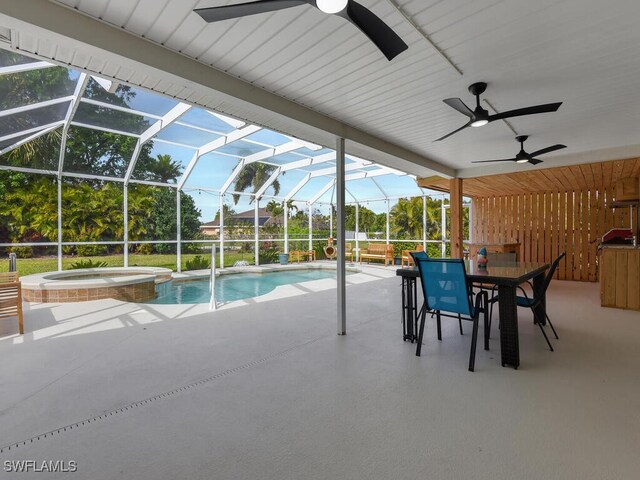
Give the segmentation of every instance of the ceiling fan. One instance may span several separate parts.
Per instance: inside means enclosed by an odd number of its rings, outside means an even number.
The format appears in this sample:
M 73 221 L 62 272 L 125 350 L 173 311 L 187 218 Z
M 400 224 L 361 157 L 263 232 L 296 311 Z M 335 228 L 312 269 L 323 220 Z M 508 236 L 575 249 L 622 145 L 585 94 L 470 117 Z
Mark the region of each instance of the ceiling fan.
M 381 51 L 389 61 L 408 48 L 407 44 L 385 23 L 370 10 L 353 0 L 258 0 L 246 3 L 195 9 L 194 11 L 209 23 L 279 10 L 306 4 L 313 6 L 325 13 L 338 15 L 358 27 Z
M 529 137 L 525 135 L 515 137 L 515 140 L 520 143 L 521 148 L 514 158 L 493 160 L 473 161 L 472 163 L 504 162 L 511 161 L 518 163 L 529 163 L 535 165 L 544 162 L 534 157 L 565 148 L 567 146 L 560 144 L 558 144 L 541 149 L 531 153 L 525 152 L 523 144 Z
M 521 108 L 491 115 L 490 116 L 488 111 L 480 106 L 480 96 L 486 89 L 488 83 L 482 82 L 477 82 L 468 87 L 469 92 L 476 97 L 476 108 L 472 110 L 459 98 L 449 98 L 442 101 L 448 105 L 469 118 L 469 122 L 450 133 L 434 141 L 440 141 L 470 126 L 475 127 L 483 126 L 492 121 L 527 115 L 551 112 L 556 112 L 563 102 L 552 103 Z

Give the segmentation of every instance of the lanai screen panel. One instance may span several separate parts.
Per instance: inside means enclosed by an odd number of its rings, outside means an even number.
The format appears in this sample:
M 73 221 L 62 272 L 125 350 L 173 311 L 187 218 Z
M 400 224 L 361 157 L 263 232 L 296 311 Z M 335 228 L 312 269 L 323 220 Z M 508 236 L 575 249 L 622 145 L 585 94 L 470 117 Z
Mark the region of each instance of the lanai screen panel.
M 126 184 L 142 182 L 217 193 L 244 194 L 248 203 L 252 197 L 287 199 L 308 203 L 335 202 L 335 151 L 208 110 L 183 104 L 173 99 L 130 86 L 0 49 L 0 167 L 25 169 L 29 171 L 90 179 L 113 179 Z M 346 157 L 347 202 L 423 194 L 411 176 L 350 155 Z M 42 152 L 17 166 L 12 160 L 11 151 L 27 143 Z M 251 174 L 255 180 L 245 181 Z

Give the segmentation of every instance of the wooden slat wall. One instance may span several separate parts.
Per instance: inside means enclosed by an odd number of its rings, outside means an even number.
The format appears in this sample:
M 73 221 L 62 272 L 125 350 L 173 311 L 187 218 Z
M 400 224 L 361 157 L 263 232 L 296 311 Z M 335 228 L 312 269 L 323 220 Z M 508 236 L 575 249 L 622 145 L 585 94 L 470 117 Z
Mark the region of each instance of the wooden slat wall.
M 494 243 L 515 241 L 521 244 L 519 257 L 522 261 L 551 263 L 561 252 L 566 252 L 566 258 L 560 263 L 555 278 L 593 282 L 598 280 L 597 240 L 612 227 L 631 228 L 629 208 L 612 209 L 605 206 L 613 200 L 614 191 L 613 187 L 589 188 L 574 179 L 574 182 L 568 183 L 574 189 L 566 191 L 548 191 L 507 195 L 492 195 L 473 197 L 472 202 L 473 215 L 472 226 L 474 242 Z M 610 169 L 603 169 L 601 175 L 615 175 Z

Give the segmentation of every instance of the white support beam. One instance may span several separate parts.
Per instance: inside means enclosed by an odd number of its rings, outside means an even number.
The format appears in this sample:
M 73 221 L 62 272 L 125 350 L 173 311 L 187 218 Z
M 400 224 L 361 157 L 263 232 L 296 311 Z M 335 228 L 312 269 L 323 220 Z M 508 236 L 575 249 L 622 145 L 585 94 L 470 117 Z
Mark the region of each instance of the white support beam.
M 292 199 L 295 194 L 296 194 L 307 184 L 311 177 L 311 174 L 307 174 L 289 193 L 285 196 L 285 201 L 288 201 Z
M 18 107 L 13 108 L 0 111 L 0 118 L 7 116 L 21 113 L 62 103 L 64 103 L 75 99 L 73 95 L 68 96 L 62 97 L 31 104 L 25 105 Z
M 345 176 L 346 181 L 355 180 L 365 178 L 369 178 L 386 175 L 389 175 L 388 171 L 382 169 L 370 171 L 354 173 L 349 175 Z
M 295 141 L 301 144 L 301 146 L 313 151 L 321 150 L 323 147 L 320 145 L 299 139 L 293 137 L 287 136 L 290 140 Z
M 183 148 L 195 151 L 199 150 L 197 146 L 187 144 L 168 140 L 159 138 L 155 138 L 153 139 L 154 143 L 161 143 L 169 145 L 177 146 Z M 176 125 L 180 123 L 176 122 L 175 122 Z
M 248 164 L 276 156 L 281 154 L 290 152 L 297 149 L 305 146 L 304 144 L 296 140 L 291 141 L 286 143 L 278 146 L 272 147 L 248 156 L 244 158 Z
M 383 195 L 384 197 L 388 199 L 389 197 L 385 191 L 379 183 L 379 182 L 374 179 L 376 178 L 371 178 L 372 181 L 380 191 Z
M 64 167 L 64 161 L 66 153 L 66 146 L 69 128 L 70 128 L 71 122 L 76 113 L 80 103 L 79 101 L 84 93 L 89 80 L 88 74 L 81 73 L 78 78 L 74 91 L 72 100 L 68 108 L 65 116 L 60 148 L 58 166 L 58 176 L 61 177 Z
M 127 185 L 130 181 L 139 157 L 139 155 L 145 143 L 149 141 L 156 135 L 176 121 L 179 117 L 188 111 L 191 107 L 190 105 L 183 103 L 179 103 L 141 134 L 139 137 L 135 147 L 125 175 L 125 182 Z
M 236 129 L 240 129 L 246 125 L 246 122 L 239 120 L 233 118 L 213 111 L 206 110 L 209 114 L 221 120 Z
M 227 191 L 235 181 L 238 176 L 243 169 L 245 165 L 245 161 L 241 160 L 232 172 L 223 185 L 220 190 L 221 194 L 227 193 Z
M 257 267 L 259 264 L 259 206 L 260 198 L 256 197 L 254 205 L 254 262 Z
M 23 136 L 32 134 L 52 127 L 56 128 L 64 124 L 64 120 L 60 120 L 55 122 L 54 122 L 25 130 L 16 132 L 2 136 L 0 136 L 0 142 Z
M 96 75 L 92 75 L 91 78 L 97 83 L 106 91 L 109 93 L 114 94 L 120 84 L 116 81 L 111 79 L 106 79 L 102 77 Z
M 56 125 L 39 131 L 15 143 L 10 145 L 4 149 L 0 150 L 0 156 L 7 153 L 33 140 L 47 134 L 56 129 L 59 128 L 59 125 Z
M 0 76 L 2 75 L 20 73 L 34 70 L 48 68 L 56 66 L 48 62 L 42 61 L 37 62 L 1 67 L 0 70 Z
M 357 261 L 360 255 L 359 246 L 359 207 L 360 207 L 359 203 L 356 203 L 355 206 L 355 258 Z M 341 244 L 344 245 L 345 241 Z
M 284 253 L 289 253 L 289 245 L 288 224 L 289 210 L 287 201 L 286 203 L 285 201 L 283 207 L 284 212 L 283 217 L 284 215 Z
M 293 170 L 306 167 L 313 165 L 335 161 L 336 157 L 335 152 L 329 152 L 329 153 L 307 158 L 282 165 L 282 172 L 286 171 Z
M 312 218 L 313 220 L 312 212 L 313 214 L 312 206 L 309 202 L 308 207 L 308 249 L 309 251 L 313 250 L 313 223 Z
M 266 191 L 276 180 L 280 174 L 281 172 L 281 168 L 276 168 L 276 169 L 260 188 L 255 194 L 255 198 L 260 198 Z
M 84 103 L 89 104 L 110 110 L 114 110 L 129 114 L 151 118 L 155 120 L 161 120 L 163 116 L 153 114 L 130 108 L 93 99 L 83 98 L 80 100 Z M 176 108 L 181 105 L 187 105 L 185 104 L 178 104 Z
M 249 125 L 245 127 L 234 131 L 225 136 L 223 136 L 197 149 L 196 153 L 188 165 L 179 182 L 177 187 L 181 190 L 192 172 L 200 157 L 212 152 L 221 147 L 227 144 L 245 137 L 259 131 L 261 127 L 254 125 Z M 220 192 L 224 193 L 228 189 L 235 179 L 232 174 L 225 184 L 230 183 Z
M 93 130 L 104 131 L 104 132 L 116 134 L 129 137 L 140 138 L 140 135 L 133 133 L 120 130 L 113 129 L 100 126 L 88 124 L 82 122 L 72 121 L 71 125 L 89 129 Z
M 335 167 L 330 167 L 311 172 L 312 178 L 318 177 L 320 176 L 335 175 L 336 171 Z M 364 165 L 358 164 L 349 164 L 344 167 L 345 172 L 350 171 L 357 170 L 372 164 L 372 162 L 368 162 L 370 163 Z
M 316 195 L 309 200 L 309 204 L 310 202 L 312 204 L 317 202 L 324 194 L 336 184 L 336 181 L 337 180 L 333 179 L 327 183 Z
M 219 262 L 220 268 L 224 268 L 224 195 L 220 193 L 219 198 L 219 240 L 220 250 L 219 254 L 220 264 Z

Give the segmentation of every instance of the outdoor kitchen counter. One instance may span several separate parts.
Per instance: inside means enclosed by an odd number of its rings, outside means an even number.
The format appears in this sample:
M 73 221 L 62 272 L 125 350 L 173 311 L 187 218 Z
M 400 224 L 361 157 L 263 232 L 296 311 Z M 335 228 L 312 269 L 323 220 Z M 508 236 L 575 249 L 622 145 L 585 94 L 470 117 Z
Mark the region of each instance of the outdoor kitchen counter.
M 605 307 L 612 307 L 636 310 L 640 310 L 640 246 L 624 245 L 602 245 L 600 259 L 600 277 L 601 305 Z

